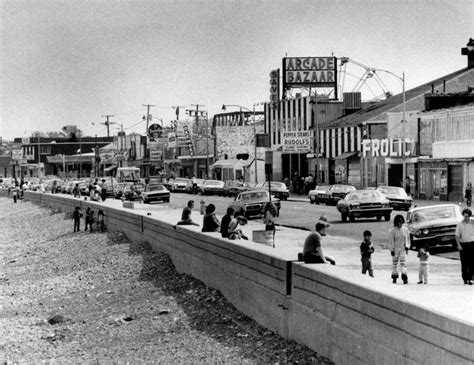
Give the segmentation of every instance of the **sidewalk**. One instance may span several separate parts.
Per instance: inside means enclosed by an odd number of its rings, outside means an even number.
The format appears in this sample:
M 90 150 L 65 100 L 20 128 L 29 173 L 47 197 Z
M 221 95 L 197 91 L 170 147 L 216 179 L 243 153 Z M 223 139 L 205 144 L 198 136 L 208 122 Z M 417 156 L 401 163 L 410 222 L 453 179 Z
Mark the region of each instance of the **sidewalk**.
M 358 284 L 372 280 L 374 290 L 382 289 L 403 300 L 442 314 L 446 316 L 453 317 L 474 325 L 474 286 L 464 285 L 461 277 L 460 262 L 436 256 L 430 256 L 429 284 L 416 284 L 418 280 L 418 260 L 414 251 L 410 251 L 407 257 L 409 284 L 405 285 L 401 284 L 401 279 L 395 286 L 391 281 L 391 257 L 388 249 L 378 249 L 372 256 L 374 266 L 375 278 L 362 278 L 359 245 L 361 240 L 329 235 L 324 237 L 322 243 L 325 254 L 333 256 L 336 261 L 336 265 L 347 271 L 347 280 Z M 306 238 L 310 232 L 278 226 L 275 237 L 275 250 L 288 260 L 297 260 L 297 254 L 301 252 Z M 175 225 L 180 219 L 181 215 L 181 208 L 173 208 L 165 204 L 149 205 L 136 203 L 133 210 L 136 213 Z M 243 233 L 252 239 L 252 231 L 264 229 L 261 221 L 249 221 L 247 225 L 243 227 Z M 192 214 L 192 220 L 202 225 L 202 216 L 196 208 Z M 267 246 L 257 243 L 243 240 L 238 242 L 245 246 L 254 245 L 258 249 Z M 117 208 L 122 207 L 122 202 L 117 200 L 107 200 L 106 204 Z M 185 226 L 179 226 L 178 229 L 188 229 L 199 233 L 202 227 Z M 220 236 L 220 233 L 206 233 L 215 236 Z

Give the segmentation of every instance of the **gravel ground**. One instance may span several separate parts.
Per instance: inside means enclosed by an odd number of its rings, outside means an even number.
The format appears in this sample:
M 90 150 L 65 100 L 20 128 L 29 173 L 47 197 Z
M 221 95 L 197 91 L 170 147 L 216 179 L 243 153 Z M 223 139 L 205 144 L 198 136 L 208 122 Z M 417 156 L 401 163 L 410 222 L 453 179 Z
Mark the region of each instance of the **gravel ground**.
M 238 363 L 307 363 L 326 364 L 332 362 L 302 345 L 286 340 L 259 325 L 251 319 L 237 311 L 221 294 L 189 276 L 177 273 L 168 255 L 154 253 L 147 244 L 134 244 L 119 232 L 107 233 L 72 232 L 73 224 L 68 214 L 39 207 L 27 202 L 12 203 L 10 199 L 0 198 L 1 249 L 3 262 L 0 278 L 2 301 L 0 348 L 0 360 L 9 363 L 36 363 L 42 361 L 57 363 L 132 363 L 154 362 L 175 363 L 217 362 Z

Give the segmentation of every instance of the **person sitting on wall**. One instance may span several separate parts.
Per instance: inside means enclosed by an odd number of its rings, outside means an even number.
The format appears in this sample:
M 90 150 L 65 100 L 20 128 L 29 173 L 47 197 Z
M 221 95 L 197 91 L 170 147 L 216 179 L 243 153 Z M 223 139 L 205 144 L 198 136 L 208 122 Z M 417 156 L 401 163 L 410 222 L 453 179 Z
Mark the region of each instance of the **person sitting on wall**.
M 216 208 L 214 204 L 209 204 L 205 209 L 205 214 L 203 218 L 203 223 L 202 232 L 218 232 L 220 228 L 221 225 L 219 221 L 216 216 L 215 212 Z
M 232 220 L 233 219 L 235 210 L 231 207 L 228 207 L 227 209 L 226 216 L 225 214 L 221 221 L 221 236 L 224 238 L 228 238 L 229 234 L 229 225 Z
M 192 221 L 191 216 L 192 210 L 194 207 L 194 200 L 190 200 L 185 208 L 183 208 L 181 220 L 174 226 L 173 227 L 175 230 L 177 225 L 191 225 L 198 226 L 200 225 Z
M 243 234 L 242 229 L 238 226 L 243 226 L 247 224 L 247 219 L 243 216 L 239 215 L 239 216 L 234 217 L 230 223 L 228 229 L 229 233 L 228 238 L 232 240 L 241 239 L 248 240 L 248 237 Z
M 309 234 L 305 241 L 304 245 L 303 254 L 303 259 L 305 263 L 330 263 L 335 265 L 335 261 L 332 257 L 324 255 L 321 245 L 322 237 L 326 236 L 326 230 L 329 226 L 325 217 L 321 217 L 321 219 L 316 223 L 315 228 L 316 231 Z

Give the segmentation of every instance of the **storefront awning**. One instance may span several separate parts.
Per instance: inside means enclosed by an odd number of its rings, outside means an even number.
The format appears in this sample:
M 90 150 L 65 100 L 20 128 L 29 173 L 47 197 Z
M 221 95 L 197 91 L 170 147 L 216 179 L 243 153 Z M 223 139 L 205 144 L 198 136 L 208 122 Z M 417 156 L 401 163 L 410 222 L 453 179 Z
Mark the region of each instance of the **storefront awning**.
M 358 154 L 357 150 L 356 152 L 345 152 L 339 155 L 334 158 L 335 160 L 346 159 L 347 159 L 357 154 Z
M 109 172 L 117 168 L 117 165 L 112 165 L 106 168 L 104 168 L 104 172 Z

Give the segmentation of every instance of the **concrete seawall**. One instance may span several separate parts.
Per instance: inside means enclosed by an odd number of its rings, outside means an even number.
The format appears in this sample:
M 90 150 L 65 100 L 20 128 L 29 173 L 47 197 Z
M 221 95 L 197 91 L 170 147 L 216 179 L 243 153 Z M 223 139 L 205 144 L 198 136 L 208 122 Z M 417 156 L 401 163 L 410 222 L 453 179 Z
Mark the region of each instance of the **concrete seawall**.
M 178 271 L 187 273 L 222 292 L 238 309 L 263 325 L 287 338 L 303 343 L 339 364 L 474 364 L 474 329 L 472 322 L 450 317 L 448 312 L 436 312 L 398 295 L 404 288 L 383 285 L 363 276 L 353 277 L 349 271 L 342 267 L 326 265 L 307 265 L 293 260 L 294 256 L 267 246 L 256 244 L 252 242 L 223 240 L 217 233 L 201 233 L 199 227 L 181 226 L 174 229 L 171 223 L 124 208 L 116 208 L 93 202 L 75 199 L 69 196 L 25 192 L 25 200 L 71 213 L 76 205 L 84 211 L 88 206 L 105 211 L 109 230 L 120 230 L 133 240 L 149 242 L 154 250 L 166 252 L 172 259 Z M 6 196 L 6 190 L 0 190 L 0 195 Z

